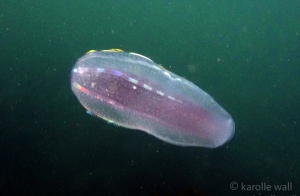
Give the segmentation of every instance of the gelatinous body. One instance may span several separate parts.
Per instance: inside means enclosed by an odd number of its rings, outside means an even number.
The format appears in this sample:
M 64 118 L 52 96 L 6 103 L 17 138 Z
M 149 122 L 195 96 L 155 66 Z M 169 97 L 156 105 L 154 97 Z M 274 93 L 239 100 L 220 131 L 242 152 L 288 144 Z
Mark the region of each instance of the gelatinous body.
M 234 122 L 230 115 L 209 95 L 191 82 L 172 73 L 166 70 L 146 57 L 133 53 L 107 50 L 98 52 L 93 51 L 80 58 L 72 69 L 71 78 L 71 84 L 73 92 L 84 107 L 93 114 L 106 120 L 128 128 L 142 130 L 166 142 L 177 145 L 184 146 L 199 146 L 213 148 L 220 146 L 231 139 L 234 134 L 235 127 Z

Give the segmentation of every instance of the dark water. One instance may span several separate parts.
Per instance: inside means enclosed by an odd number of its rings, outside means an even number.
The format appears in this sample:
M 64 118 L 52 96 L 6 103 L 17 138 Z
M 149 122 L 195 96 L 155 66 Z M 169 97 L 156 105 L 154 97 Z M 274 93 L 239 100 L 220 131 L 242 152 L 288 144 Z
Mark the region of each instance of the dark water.
M 0 74 L 1 89 L 0 152 L 0 195 L 184 195 L 268 195 L 300 195 L 300 159 L 299 140 L 300 106 L 299 102 L 300 92 L 300 22 L 299 1 L 254 1 L 247 0 L 221 1 L 80 1 L 76 0 L 30 1 L 13 1 L 0 2 Z M 216 149 L 176 147 L 163 142 L 140 131 L 129 130 L 109 124 L 86 113 L 73 94 L 70 85 L 70 71 L 77 59 L 90 49 L 101 49 L 120 48 L 145 55 L 175 73 L 193 82 L 207 92 L 232 115 L 236 125 L 235 135 L 229 143 Z M 287 190 L 276 191 L 274 185 L 290 185 Z M 232 190 L 230 186 L 238 185 L 237 190 Z

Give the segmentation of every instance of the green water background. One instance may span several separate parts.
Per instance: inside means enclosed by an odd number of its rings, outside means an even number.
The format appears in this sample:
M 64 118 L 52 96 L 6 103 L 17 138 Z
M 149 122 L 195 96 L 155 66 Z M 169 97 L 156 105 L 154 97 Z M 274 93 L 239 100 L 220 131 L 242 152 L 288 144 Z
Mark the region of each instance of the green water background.
M 275 195 L 293 195 L 300 194 L 300 159 L 299 140 L 300 106 L 299 102 L 300 92 L 300 1 L 257 1 L 243 0 L 221 1 L 129 1 L 62 0 L 42 1 L 32 0 L 20 1 L 12 0 L 0 3 L 0 80 L 1 84 L 0 109 L 0 193 L 7 195 L 21 194 L 42 195 L 81 195 L 85 194 L 100 195 L 175 195 L 192 190 L 208 195 L 268 195 L 272 192 L 256 191 L 230 190 L 230 182 L 258 185 L 264 182 L 271 185 L 293 183 L 293 190 L 280 192 L 272 190 Z M 126 129 L 108 124 L 104 121 L 86 114 L 84 109 L 77 101 L 70 88 L 70 71 L 77 59 L 90 49 L 102 50 L 109 48 L 119 48 L 145 55 L 178 75 L 188 79 L 207 92 L 234 117 L 236 125 L 236 133 L 231 142 L 217 149 L 193 148 L 183 148 L 167 144 L 143 132 Z

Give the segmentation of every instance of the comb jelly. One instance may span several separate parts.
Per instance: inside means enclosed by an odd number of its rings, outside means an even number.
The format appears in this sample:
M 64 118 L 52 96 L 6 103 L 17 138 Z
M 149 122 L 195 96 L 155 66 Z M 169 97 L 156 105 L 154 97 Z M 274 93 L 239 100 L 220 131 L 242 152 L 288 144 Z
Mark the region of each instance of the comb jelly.
M 235 125 L 231 116 L 208 94 L 191 82 L 175 74 L 168 71 L 155 63 L 150 59 L 139 54 L 124 52 L 118 49 L 110 49 L 112 50 L 95 51 L 91 51 L 79 59 L 76 63 L 71 72 L 71 86 L 74 93 L 82 105 L 92 114 L 123 127 L 140 130 L 154 136 L 159 139 L 169 143 L 181 146 L 195 146 L 213 148 L 220 146 L 227 142 L 233 137 L 235 130 Z

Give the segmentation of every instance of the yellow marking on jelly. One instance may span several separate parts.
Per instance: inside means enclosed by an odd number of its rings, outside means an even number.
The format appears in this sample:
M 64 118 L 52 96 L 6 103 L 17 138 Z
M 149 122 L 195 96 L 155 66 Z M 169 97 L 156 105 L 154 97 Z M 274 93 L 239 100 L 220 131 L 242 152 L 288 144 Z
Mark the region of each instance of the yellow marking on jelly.
M 138 56 L 146 59 L 152 62 L 153 62 L 150 58 L 143 56 L 143 55 L 131 52 L 130 53 L 130 54 Z
M 164 70 L 168 70 L 166 68 L 161 65 L 163 64 L 158 64 L 158 66 Z
M 96 50 L 91 50 L 86 53 L 87 54 L 93 53 L 98 51 Z
M 103 52 L 125 52 L 121 49 L 109 49 L 107 50 L 100 50 Z
M 171 72 L 160 64 L 158 64 L 159 67 L 165 71 L 170 73 Z
M 72 83 L 74 87 L 80 90 L 81 88 L 81 87 L 78 83 L 74 82 Z
M 116 125 L 117 126 L 121 126 L 119 124 L 109 119 L 102 117 L 99 118 L 103 118 L 106 122 L 107 120 L 107 123 Z

